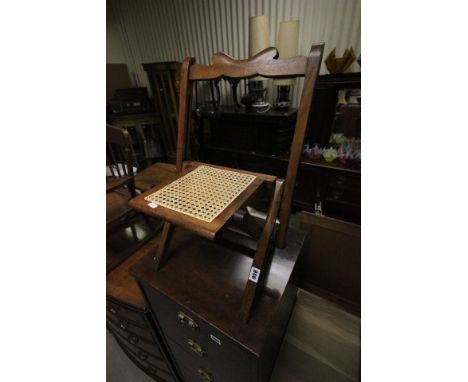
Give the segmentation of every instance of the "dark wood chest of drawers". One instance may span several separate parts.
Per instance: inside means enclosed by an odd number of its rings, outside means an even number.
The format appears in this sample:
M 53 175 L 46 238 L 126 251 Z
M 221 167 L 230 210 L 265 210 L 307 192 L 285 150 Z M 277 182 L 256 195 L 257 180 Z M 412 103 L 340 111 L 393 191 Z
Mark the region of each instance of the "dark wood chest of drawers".
M 113 335 L 119 345 L 129 358 L 141 369 L 156 381 L 173 382 L 179 381 L 165 346 L 158 333 L 153 319 L 148 309 L 144 298 L 135 282 L 128 273 L 128 268 L 157 245 L 158 238 L 154 238 L 129 258 L 107 275 L 106 324 L 108 329 Z
M 268 381 L 295 301 L 297 289 L 290 281 L 305 235 L 290 229 L 288 245 L 285 249 L 274 251 L 262 291 L 259 295 L 252 316 L 246 325 L 239 317 L 241 298 L 252 263 L 248 250 L 241 250 L 240 245 L 228 247 L 195 236 L 176 228 L 166 264 L 156 272 L 152 269 L 152 256 L 148 256 L 129 270 L 138 282 L 154 314 L 158 328 L 170 352 L 179 373 L 184 381 L 214 381 L 233 382 Z

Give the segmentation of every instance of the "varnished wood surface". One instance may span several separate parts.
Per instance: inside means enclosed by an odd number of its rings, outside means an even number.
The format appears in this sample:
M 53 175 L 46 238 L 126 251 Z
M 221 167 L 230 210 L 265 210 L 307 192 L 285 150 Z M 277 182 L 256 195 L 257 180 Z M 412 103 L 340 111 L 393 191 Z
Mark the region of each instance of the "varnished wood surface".
M 106 239 L 106 274 L 108 274 L 134 253 L 158 233 L 161 226 L 161 222 L 155 221 L 150 221 L 150 219 L 144 219 L 141 215 L 136 215 L 126 219 L 114 229 L 107 232 Z M 148 221 L 152 226 L 148 225 Z
M 299 215 L 300 228 L 307 233 L 301 260 L 301 288 L 338 302 L 355 314 L 360 314 L 361 292 L 361 229 L 360 225 L 326 217 L 320 216 L 302 211 Z
M 283 180 L 277 180 L 265 223 L 260 237 L 258 243 L 252 266 L 260 270 L 260 274 L 256 283 L 248 279 L 244 294 L 241 309 L 241 317 L 244 322 L 248 322 L 259 285 L 265 275 L 265 271 L 264 266 L 269 254 L 271 247 L 271 241 L 277 217 L 280 202 L 283 190 Z M 246 216 L 251 216 L 247 211 Z M 256 221 L 253 217 L 251 221 Z
M 271 175 L 255 172 L 244 170 L 232 168 L 224 166 L 210 164 L 206 164 L 201 162 L 193 161 L 189 161 L 183 163 L 189 167 L 204 165 L 209 165 L 209 166 L 221 169 L 238 172 L 241 173 L 253 175 L 267 182 L 268 182 L 272 183 L 276 181 L 277 177 L 273 175 Z
M 126 214 L 131 211 L 128 205 L 128 203 L 131 197 L 129 192 L 124 189 L 120 189 L 106 194 L 106 223 L 109 224 L 117 220 L 122 217 Z
M 339 306 L 318 296 L 299 289 L 295 306 L 277 358 L 270 382 L 309 382 L 313 381 L 328 382 L 356 382 L 360 380 L 360 318 L 346 312 Z M 112 382 L 147 382 L 146 378 L 127 378 L 121 370 L 125 367 L 131 367 L 126 359 L 120 356 L 112 339 L 108 339 L 108 353 L 109 374 Z
M 187 134 L 191 121 L 189 117 L 192 99 L 192 84 L 198 80 L 211 80 L 219 78 L 248 78 L 258 75 L 275 78 L 292 77 L 305 77 L 304 87 L 299 106 L 298 113 L 285 182 L 284 191 L 279 214 L 280 228 L 276 243 L 277 247 L 284 247 L 288 228 L 288 223 L 298 166 L 302 154 L 303 144 L 308 122 L 316 80 L 320 67 L 324 44 L 313 45 L 308 56 L 298 56 L 285 59 L 278 59 L 278 52 L 276 48 L 270 47 L 260 52 L 253 57 L 243 60 L 238 60 L 221 53 L 217 53 L 212 57 L 213 65 L 196 65 L 194 57 L 188 57 L 184 59 L 181 70 L 180 100 L 177 149 L 177 172 L 181 172 L 186 155 Z
M 360 331 L 361 323 L 358 317 L 347 312 L 337 305 L 318 296 L 299 289 L 297 301 L 286 332 L 270 382 L 307 382 L 311 381 L 330 382 L 360 382 Z
M 289 219 L 298 169 L 302 154 L 305 134 L 306 134 L 316 81 L 320 68 L 324 45 L 313 45 L 309 54 L 305 71 L 305 79 L 298 112 L 293 140 L 291 147 L 284 189 L 283 198 L 279 215 L 280 227 L 276 243 L 280 247 L 284 247 L 288 228 Z
M 162 141 L 167 160 L 173 163 L 175 162 L 176 152 L 177 119 L 179 82 L 180 78 L 180 62 L 158 62 L 154 63 L 147 63 L 141 64 L 148 76 L 148 80 L 153 94 L 156 108 L 160 113 L 160 117 L 161 125 L 159 131 L 159 135 Z
M 146 191 L 159 184 L 165 182 L 169 181 L 173 181 L 176 177 L 176 168 L 174 164 L 158 162 L 150 166 L 139 172 L 135 176 L 135 187 L 143 191 Z
M 129 269 L 135 264 L 156 249 L 160 239 L 160 235 L 157 235 L 125 261 L 107 276 L 106 281 L 106 291 L 107 295 L 131 305 L 144 309 L 146 307 L 146 303 L 138 286 L 134 279 L 129 275 Z
M 266 77 L 278 77 L 285 76 L 289 77 L 298 76 L 304 76 L 307 63 L 307 58 L 303 56 L 299 56 L 282 59 L 278 59 L 278 50 L 272 46 L 247 59 L 241 60 L 235 59 L 223 53 L 215 53 L 212 58 L 213 65 L 207 65 L 195 64 L 191 67 L 190 74 L 190 80 L 198 80 L 215 79 L 223 76 L 231 78 L 246 78 L 258 75 Z
M 144 198 L 147 196 L 161 189 L 173 181 L 170 179 L 161 183 L 157 186 L 134 198 L 129 202 L 129 206 L 142 213 L 153 217 L 162 219 L 175 225 L 196 233 L 208 239 L 213 240 L 218 232 L 226 223 L 231 217 L 263 184 L 263 178 L 257 177 L 232 203 L 211 222 L 207 222 L 197 219 L 185 214 L 160 206 L 153 208 L 148 206 L 149 202 Z M 182 176 L 195 169 L 200 163 L 195 162 L 187 164 L 183 171 L 178 177 Z M 275 179 L 273 176 L 269 178 Z
M 304 241 L 304 234 L 292 229 L 288 232 L 288 244 L 286 248 L 274 250 L 271 262 L 266 268 L 265 283 L 260 292 L 248 324 L 239 319 L 239 311 L 245 286 L 252 263 L 252 258 L 236 250 L 197 236 L 192 233 L 176 228 L 168 252 L 168 260 L 164 267 L 155 272 L 152 266 L 153 260 L 151 255 L 146 256 L 131 268 L 130 273 L 149 288 L 162 293 L 199 319 L 204 320 L 244 349 L 256 356 L 260 356 L 279 308 L 280 299 L 286 288 Z
M 191 111 L 193 81 L 190 83 L 188 74 L 189 68 L 194 62 L 194 58 L 187 57 L 184 60 L 181 67 L 180 88 L 180 96 L 178 116 L 178 131 L 177 138 L 176 161 L 176 169 L 179 174 L 182 170 L 182 165 L 186 156 L 187 136 L 187 131 L 191 121 L 190 115 Z

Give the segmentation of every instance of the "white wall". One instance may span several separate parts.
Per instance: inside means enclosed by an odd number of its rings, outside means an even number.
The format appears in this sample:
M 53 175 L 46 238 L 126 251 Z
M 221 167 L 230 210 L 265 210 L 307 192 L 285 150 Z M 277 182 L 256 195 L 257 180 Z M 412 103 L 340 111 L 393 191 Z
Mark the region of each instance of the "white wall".
M 312 43 L 325 42 L 324 58 L 335 46 L 339 57 L 345 49 L 352 46 L 358 57 L 361 51 L 360 34 L 360 0 L 165 0 L 108 0 L 108 29 L 115 30 L 115 34 L 108 34 L 108 38 L 117 39 L 122 47 L 124 59 L 128 66 L 130 76 L 135 85 L 148 86 L 146 75 L 141 66 L 145 62 L 170 61 L 182 61 L 185 56 L 194 56 L 197 62 L 208 64 L 213 53 L 221 51 L 238 58 L 248 58 L 248 19 L 252 16 L 266 14 L 270 16 L 270 43 L 274 46 L 280 21 L 296 19 L 300 20 L 299 49 L 300 54 L 307 54 Z M 349 71 L 360 71 L 359 65 L 355 62 Z M 295 88 L 295 96 L 301 89 L 302 80 Z M 328 73 L 323 63 L 320 74 Z M 108 41 L 108 45 L 113 47 L 115 43 Z
M 108 5 L 107 9 L 106 20 L 106 63 L 126 63 L 126 58 L 124 54 L 123 45 L 120 36 L 118 28 L 118 23 L 112 18 L 114 14 L 110 11 L 110 7 Z

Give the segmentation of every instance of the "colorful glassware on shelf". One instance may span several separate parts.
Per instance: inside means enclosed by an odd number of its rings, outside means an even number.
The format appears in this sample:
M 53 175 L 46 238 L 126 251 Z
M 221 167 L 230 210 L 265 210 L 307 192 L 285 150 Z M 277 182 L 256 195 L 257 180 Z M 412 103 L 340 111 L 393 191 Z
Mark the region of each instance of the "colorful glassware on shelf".
M 356 151 L 352 153 L 346 161 L 346 165 L 350 168 L 356 169 L 360 169 L 361 165 L 361 153 L 357 151 Z
M 320 160 L 322 157 L 322 148 L 321 150 L 317 144 L 312 148 L 308 150 L 307 154 L 308 158 L 312 160 Z
M 330 138 L 329 142 L 332 146 L 337 147 L 341 146 L 344 143 L 348 141 L 348 138 L 343 135 L 342 133 L 337 133 L 339 134 L 332 134 Z
M 350 152 L 345 150 L 342 144 L 338 150 L 337 152 L 338 158 L 341 164 L 346 165 L 347 157 L 349 156 Z
M 323 149 L 323 158 L 328 162 L 332 162 L 338 157 L 338 153 L 336 149 L 333 148 Z

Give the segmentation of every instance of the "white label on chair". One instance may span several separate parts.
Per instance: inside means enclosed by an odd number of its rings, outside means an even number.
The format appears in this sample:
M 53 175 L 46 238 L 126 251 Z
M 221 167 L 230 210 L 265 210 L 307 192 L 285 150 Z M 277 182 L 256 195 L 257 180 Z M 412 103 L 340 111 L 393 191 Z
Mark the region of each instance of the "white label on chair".
M 154 203 L 155 202 L 151 202 L 147 205 L 151 208 L 155 208 L 158 207 L 158 204 Z
M 252 266 L 251 270 L 250 271 L 249 280 L 250 280 L 256 283 L 258 282 L 259 277 L 261 270 L 257 268 Z

